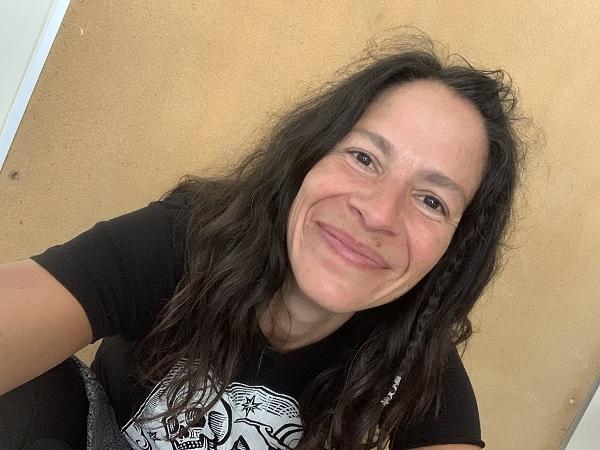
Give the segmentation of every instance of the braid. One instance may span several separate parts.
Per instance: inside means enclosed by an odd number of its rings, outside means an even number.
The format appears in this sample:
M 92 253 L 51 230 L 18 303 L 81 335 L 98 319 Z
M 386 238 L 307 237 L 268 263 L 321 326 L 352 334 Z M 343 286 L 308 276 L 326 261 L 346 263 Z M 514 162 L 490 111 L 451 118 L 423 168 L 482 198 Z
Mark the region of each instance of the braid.
M 455 269 L 460 263 L 463 258 L 454 258 L 456 265 L 453 264 L 447 268 L 435 282 L 433 292 L 427 300 L 426 305 L 419 315 L 405 353 L 400 364 L 397 375 L 394 377 L 394 381 L 391 392 L 396 390 L 397 386 L 396 380 L 403 378 L 407 375 L 419 355 L 424 343 L 426 335 L 430 328 L 434 320 L 440 304 L 442 296 L 453 276 Z M 386 398 L 381 402 L 386 406 L 391 398 L 389 392 Z M 388 402 L 384 403 L 387 399 Z
M 480 235 L 481 226 L 486 223 L 487 217 L 486 211 L 481 211 L 477 216 L 474 226 L 468 227 L 463 236 L 458 235 L 453 250 L 446 253 L 450 255 L 443 265 L 443 272 L 437 277 L 437 271 L 432 272 L 432 278 L 435 279 L 432 291 L 425 302 L 425 306 L 419 315 L 414 326 L 414 330 L 391 386 L 390 390 L 381 401 L 383 409 L 389 404 L 397 390 L 399 383 L 409 372 L 418 358 L 425 343 L 427 334 L 430 330 L 440 308 L 440 303 L 450 284 L 460 272 L 469 244 L 474 242 Z

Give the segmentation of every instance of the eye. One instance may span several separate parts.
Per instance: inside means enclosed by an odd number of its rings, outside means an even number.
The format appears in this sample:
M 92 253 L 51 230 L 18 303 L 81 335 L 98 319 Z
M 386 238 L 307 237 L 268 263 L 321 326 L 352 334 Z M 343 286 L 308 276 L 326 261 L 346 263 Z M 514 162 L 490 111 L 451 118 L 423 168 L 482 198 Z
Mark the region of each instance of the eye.
M 353 159 L 359 163 L 357 164 L 359 164 L 372 171 L 375 171 L 376 169 L 374 166 L 374 161 L 372 157 L 367 153 L 363 151 L 351 151 L 349 152 L 353 155 Z
M 422 198 L 422 202 L 429 208 L 437 212 L 441 213 L 445 216 L 447 216 L 447 211 L 442 202 L 437 197 L 430 195 L 424 195 Z

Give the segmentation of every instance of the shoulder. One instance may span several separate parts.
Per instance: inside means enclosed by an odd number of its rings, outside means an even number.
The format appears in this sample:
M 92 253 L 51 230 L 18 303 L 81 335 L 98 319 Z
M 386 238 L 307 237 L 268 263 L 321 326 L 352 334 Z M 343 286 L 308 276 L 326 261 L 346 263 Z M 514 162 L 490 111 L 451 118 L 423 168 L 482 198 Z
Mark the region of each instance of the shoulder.
M 151 203 L 144 207 L 117 217 L 98 222 L 94 226 L 60 245 L 53 246 L 32 258 L 66 288 L 82 305 L 92 326 L 94 339 L 125 332 L 141 332 L 150 326 L 164 299 L 170 297 L 183 272 L 184 256 L 185 221 L 178 219 L 187 216 L 182 213 L 189 208 L 186 197 L 176 194 Z
M 448 354 L 446 367 L 443 373 L 442 384 L 442 411 L 451 412 L 458 412 L 457 408 L 463 409 L 468 406 L 469 418 L 471 422 L 475 422 L 479 431 L 479 417 L 476 397 L 469 377 L 456 348 L 452 348 Z
M 456 349 L 453 348 L 449 351 L 442 377 L 441 400 L 439 415 L 435 415 L 433 411 L 426 417 L 420 425 L 406 431 L 403 435 L 396 438 L 390 447 L 392 450 L 408 448 L 418 448 L 446 450 L 469 450 L 475 448 L 483 448 L 485 445 L 481 438 L 479 414 L 475 394 L 467 372 Z

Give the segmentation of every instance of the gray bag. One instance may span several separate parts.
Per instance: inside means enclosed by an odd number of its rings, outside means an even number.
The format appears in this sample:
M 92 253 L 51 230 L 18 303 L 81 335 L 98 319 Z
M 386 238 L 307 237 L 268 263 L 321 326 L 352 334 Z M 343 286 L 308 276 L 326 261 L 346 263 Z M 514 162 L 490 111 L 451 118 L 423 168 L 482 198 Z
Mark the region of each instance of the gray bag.
M 84 382 L 89 405 L 89 409 L 87 419 L 87 445 L 86 450 L 132 450 L 119 428 L 117 424 L 114 411 L 102 387 L 96 379 L 90 368 L 80 361 L 77 357 L 73 356 L 72 358 L 78 366 L 80 374 Z

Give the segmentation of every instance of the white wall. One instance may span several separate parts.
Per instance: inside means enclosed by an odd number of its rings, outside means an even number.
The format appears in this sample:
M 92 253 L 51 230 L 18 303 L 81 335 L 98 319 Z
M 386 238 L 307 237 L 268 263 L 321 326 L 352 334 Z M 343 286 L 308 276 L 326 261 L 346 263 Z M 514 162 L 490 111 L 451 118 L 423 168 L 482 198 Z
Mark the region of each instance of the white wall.
M 68 6 L 70 0 L 1 0 L 0 5 L 0 55 L 2 55 L 2 64 L 0 71 L 0 170 L 3 164 L 21 119 L 55 36 Z
M 588 396 L 574 422 L 560 450 L 590 450 L 600 448 L 600 376 L 592 387 Z

